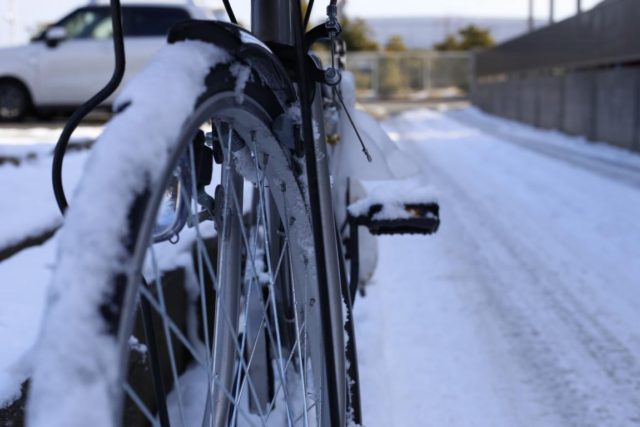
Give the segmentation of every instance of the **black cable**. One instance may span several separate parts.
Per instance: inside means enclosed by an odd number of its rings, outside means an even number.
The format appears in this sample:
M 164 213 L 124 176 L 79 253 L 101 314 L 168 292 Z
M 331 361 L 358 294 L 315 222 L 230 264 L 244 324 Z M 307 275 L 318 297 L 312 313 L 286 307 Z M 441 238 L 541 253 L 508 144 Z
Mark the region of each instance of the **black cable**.
M 223 3 L 227 14 L 231 22 L 235 24 L 238 24 L 238 22 L 231 6 L 229 0 L 223 0 Z
M 350 123 L 358 138 L 362 148 L 364 154 L 368 161 L 368 162 L 372 162 L 372 158 L 366 147 L 366 146 L 350 113 L 339 91 L 334 87 L 334 93 L 338 98 L 345 112 Z
M 62 169 L 64 156 L 71 136 L 81 121 L 94 109 L 105 100 L 117 89 L 121 82 L 125 71 L 125 61 L 124 40 L 122 24 L 122 13 L 120 4 L 120 0 L 111 0 L 111 13 L 113 33 L 113 40 L 115 56 L 115 67 L 110 82 L 88 101 L 76 110 L 66 124 L 59 138 L 54 151 L 52 170 L 52 181 L 55 198 L 59 208 L 64 215 L 68 205 L 63 186 L 62 179 Z
M 338 389 L 338 384 L 335 375 L 337 371 L 337 361 L 334 354 L 332 321 L 330 313 L 330 300 L 327 282 L 326 262 L 322 224 L 320 193 L 318 178 L 317 161 L 312 126 L 311 103 L 309 95 L 310 84 L 308 68 L 306 58 L 306 48 L 304 42 L 304 31 L 302 27 L 302 17 L 300 0 L 290 0 L 295 45 L 298 87 L 301 111 L 305 157 L 308 179 L 308 186 L 315 254 L 319 284 L 319 296 L 321 307 L 321 317 L 323 341 L 325 345 L 325 354 L 326 366 L 329 374 L 327 380 L 327 390 L 330 412 L 330 425 L 338 427 L 344 415 L 337 412 L 341 407 L 339 397 L 342 393 Z M 343 343 L 334 343 L 341 346 Z
M 314 0 L 309 0 L 309 1 L 305 15 L 302 29 L 305 31 L 308 26 L 310 19 L 310 18 L 314 4 Z

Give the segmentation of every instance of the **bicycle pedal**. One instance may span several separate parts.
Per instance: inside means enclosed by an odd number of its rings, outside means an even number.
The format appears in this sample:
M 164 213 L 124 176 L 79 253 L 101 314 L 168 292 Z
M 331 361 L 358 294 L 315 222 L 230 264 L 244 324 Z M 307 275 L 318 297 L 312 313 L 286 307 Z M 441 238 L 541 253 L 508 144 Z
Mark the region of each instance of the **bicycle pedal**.
M 422 234 L 427 235 L 436 233 L 440 225 L 439 206 L 437 202 L 415 202 L 405 203 L 397 200 L 383 203 L 371 203 L 368 199 L 363 199 L 349 206 L 350 221 L 354 221 L 358 225 L 367 227 L 372 234 L 377 235 L 412 234 Z

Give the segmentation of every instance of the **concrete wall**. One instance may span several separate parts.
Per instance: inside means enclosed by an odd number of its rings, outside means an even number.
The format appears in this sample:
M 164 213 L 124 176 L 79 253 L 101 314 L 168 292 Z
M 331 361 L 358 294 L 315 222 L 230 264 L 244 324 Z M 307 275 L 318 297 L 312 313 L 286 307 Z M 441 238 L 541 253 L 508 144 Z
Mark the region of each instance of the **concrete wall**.
M 545 129 L 556 129 L 574 135 L 582 135 L 589 139 L 606 142 L 629 149 L 640 151 L 640 67 L 620 67 L 597 70 L 571 72 L 563 75 L 541 75 L 524 77 L 512 76 L 499 82 L 483 83 L 476 83 L 471 99 L 476 106 L 488 112 Z
M 613 144 L 627 148 L 635 148 L 637 136 L 638 84 L 639 71 L 634 68 L 620 68 L 599 72 L 596 78 L 596 120 L 595 139 L 609 142 Z
M 519 103 L 521 86 L 520 81 L 516 80 L 509 80 L 503 87 L 503 91 L 502 95 L 503 99 L 504 117 L 514 120 L 518 120 L 520 107 Z
M 596 115 L 595 111 L 596 105 L 595 96 L 597 72 L 584 71 L 580 72 L 572 73 L 566 76 L 565 81 L 564 115 L 563 119 L 562 130 L 568 134 L 577 135 L 583 135 L 590 139 L 595 139 L 595 119 Z
M 525 123 L 536 126 L 538 123 L 538 102 L 537 89 L 535 81 L 523 80 L 519 80 L 520 83 L 519 98 L 520 109 L 519 120 Z
M 544 76 L 536 79 L 536 83 L 537 88 L 536 93 L 538 97 L 537 107 L 538 111 L 538 126 L 545 129 L 560 129 L 562 125 L 562 121 L 564 110 L 564 76 L 559 77 L 555 76 Z

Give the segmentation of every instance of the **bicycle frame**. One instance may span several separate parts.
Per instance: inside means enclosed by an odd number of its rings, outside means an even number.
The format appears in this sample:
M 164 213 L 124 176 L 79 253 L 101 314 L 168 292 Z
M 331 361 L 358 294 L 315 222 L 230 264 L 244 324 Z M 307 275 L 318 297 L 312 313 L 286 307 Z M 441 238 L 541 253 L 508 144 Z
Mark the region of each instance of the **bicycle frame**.
M 252 12 L 251 20 L 253 33 L 264 42 L 272 42 L 297 48 L 298 86 L 302 113 L 307 170 L 309 177 L 309 194 L 317 263 L 317 272 L 321 287 L 320 304 L 322 315 L 324 348 L 328 349 L 325 357 L 328 376 L 323 378 L 321 387 L 326 388 L 329 402 L 324 401 L 321 410 L 322 425 L 346 426 L 347 386 L 344 375 L 346 371 L 343 316 L 343 288 L 340 275 L 339 254 L 332 194 L 324 129 L 321 84 L 309 79 L 306 46 L 299 0 L 251 0 Z M 100 99 L 105 98 L 117 88 L 124 71 L 124 45 L 121 26 L 119 0 L 111 0 L 117 63 L 112 81 L 96 96 L 75 113 L 68 123 L 56 147 L 53 171 L 54 192 L 62 212 L 67 206 L 61 179 L 62 161 L 70 135 L 78 124 Z M 316 94 L 313 102 L 308 99 L 307 87 Z M 319 131 L 315 136 L 311 126 L 315 124 Z M 331 4 L 335 7 L 335 0 Z M 216 421 L 222 423 L 224 419 Z
M 251 8 L 251 13 L 252 31 L 262 40 L 276 42 L 289 45 L 293 45 L 293 33 L 292 29 L 290 0 L 252 0 Z
M 342 322 L 342 298 L 336 229 L 332 200 L 327 151 L 325 139 L 321 99 L 321 86 L 317 84 L 315 90 L 316 94 L 312 112 L 314 119 L 318 124 L 319 132 L 318 138 L 311 138 L 314 144 L 307 152 L 318 153 L 308 160 L 316 163 L 314 168 L 308 168 L 308 173 L 316 172 L 317 177 L 310 177 L 310 187 L 316 184 L 318 212 L 312 212 L 320 221 L 313 221 L 314 228 L 319 226 L 320 230 L 313 230 L 321 244 L 316 244 L 316 252 L 318 261 L 318 269 L 324 268 L 324 273 L 327 291 L 325 304 L 329 310 L 323 314 L 325 348 L 331 348 L 332 355 L 327 361 L 329 374 L 334 373 L 336 377 L 324 379 L 329 391 L 329 398 L 333 400 L 332 408 L 346 408 L 346 395 L 347 385 L 341 372 L 346 372 L 344 346 L 331 344 L 344 342 L 344 326 Z M 291 8 L 292 0 L 252 0 L 252 31 L 262 40 L 292 45 L 296 42 L 294 17 L 300 12 L 298 7 Z M 331 425 L 345 426 L 345 413 L 331 413 L 328 406 L 322 408 L 323 419 L 331 420 Z M 314 188 L 310 188 L 311 197 L 313 197 Z M 305 138 L 305 143 L 310 144 L 309 138 Z

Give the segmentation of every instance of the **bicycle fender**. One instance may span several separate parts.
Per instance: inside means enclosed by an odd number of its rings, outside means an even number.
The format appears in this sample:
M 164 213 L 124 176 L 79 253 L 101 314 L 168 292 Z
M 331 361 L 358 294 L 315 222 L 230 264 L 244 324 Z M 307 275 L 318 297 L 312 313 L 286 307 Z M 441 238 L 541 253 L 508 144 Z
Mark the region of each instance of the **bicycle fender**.
M 187 20 L 174 25 L 169 32 L 168 39 L 169 44 L 187 40 L 196 40 L 211 43 L 227 51 L 238 61 L 246 64 L 256 71 L 265 82 L 269 82 L 269 87 L 283 97 L 284 104 L 288 104 L 296 100 L 295 90 L 286 70 L 278 58 L 267 45 L 250 32 L 240 26 L 226 22 L 201 20 Z

